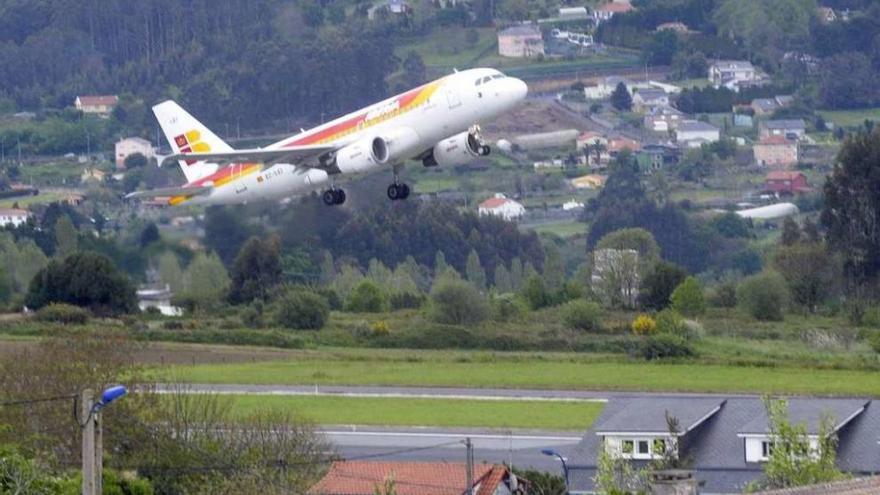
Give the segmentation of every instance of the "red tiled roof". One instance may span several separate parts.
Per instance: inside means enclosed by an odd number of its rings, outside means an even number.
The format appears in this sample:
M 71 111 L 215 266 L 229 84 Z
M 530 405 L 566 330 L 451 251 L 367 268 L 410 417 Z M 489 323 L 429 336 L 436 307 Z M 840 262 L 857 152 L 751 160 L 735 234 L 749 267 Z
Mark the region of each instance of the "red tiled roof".
M 482 208 L 492 209 L 497 208 L 511 200 L 507 198 L 500 198 L 494 197 L 486 200 L 480 203 L 479 207 Z
M 27 210 L 19 209 L 0 209 L 0 216 L 28 216 L 29 212 Z
M 765 491 L 757 493 L 769 495 L 867 495 L 880 493 L 880 477 L 876 476 L 871 477 L 857 478 L 835 482 L 791 488 Z
M 77 96 L 81 104 L 85 106 L 110 105 L 115 105 L 118 101 L 118 97 L 115 95 L 96 95 L 94 96 Z
M 805 175 L 800 172 L 792 171 L 772 171 L 767 174 L 766 179 L 769 180 L 793 180 L 803 175 Z
M 507 471 L 506 467 L 499 465 L 495 465 L 486 477 L 479 482 L 479 489 L 476 495 L 493 495 L 495 492 L 499 484 L 503 481 Z
M 614 138 L 608 140 L 608 151 L 620 151 L 626 148 L 630 149 L 632 151 L 639 151 L 641 148 L 641 144 L 637 141 L 631 139 L 625 138 Z
M 399 495 L 461 495 L 465 492 L 467 479 L 465 464 L 461 463 L 341 461 L 333 463 L 328 473 L 316 484 L 309 489 L 308 495 L 373 495 L 377 486 L 381 486 L 388 480 L 394 480 L 395 492 Z M 475 484 L 489 473 L 494 474 L 493 466 L 488 464 L 478 464 L 473 467 Z M 494 488 L 489 493 L 494 493 Z
M 612 12 L 619 13 L 628 12 L 634 9 L 630 2 L 626 1 L 613 1 L 595 8 L 599 11 Z

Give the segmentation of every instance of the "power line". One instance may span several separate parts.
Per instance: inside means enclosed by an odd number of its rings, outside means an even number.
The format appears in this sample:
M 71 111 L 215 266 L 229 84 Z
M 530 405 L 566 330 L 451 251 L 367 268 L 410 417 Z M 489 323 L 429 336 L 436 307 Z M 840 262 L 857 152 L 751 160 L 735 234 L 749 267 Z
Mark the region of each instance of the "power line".
M 0 402 L 0 407 L 25 405 L 46 402 L 75 399 L 77 397 L 74 395 L 67 395 L 63 396 L 58 396 L 41 398 L 33 399 L 26 399 Z

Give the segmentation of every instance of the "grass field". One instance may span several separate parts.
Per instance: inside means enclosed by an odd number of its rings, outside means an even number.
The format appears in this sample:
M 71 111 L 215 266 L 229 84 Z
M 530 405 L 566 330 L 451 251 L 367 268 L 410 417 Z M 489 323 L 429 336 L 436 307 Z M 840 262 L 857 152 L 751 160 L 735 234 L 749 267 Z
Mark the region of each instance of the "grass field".
M 472 427 L 566 430 L 583 430 L 590 426 L 602 410 L 603 404 L 598 402 L 570 401 L 465 400 L 461 399 L 345 397 L 313 396 L 279 396 L 235 395 L 232 400 L 232 412 L 241 416 L 267 409 L 290 412 L 320 424 L 343 424 L 398 426 Z
M 0 200 L 0 208 L 10 208 L 17 203 L 20 208 L 26 208 L 31 205 L 38 204 L 48 204 L 60 200 L 63 196 L 58 193 L 41 193 L 35 196 L 24 196 L 16 197 Z
M 785 367 L 760 367 L 713 364 L 662 364 L 633 361 L 601 355 L 510 353 L 506 354 L 470 352 L 364 350 L 360 351 L 324 351 L 302 352 L 301 359 L 272 362 L 166 367 L 154 374 L 158 380 L 200 383 L 285 384 L 323 384 L 422 386 L 453 386 L 558 389 L 775 393 L 830 395 L 875 395 L 880 392 L 880 374 L 874 371 Z
M 870 109 L 844 110 L 834 111 L 822 111 L 818 112 L 826 121 L 833 122 L 836 126 L 852 127 L 862 125 L 867 118 L 876 122 L 880 121 L 880 108 L 872 108 Z
M 525 227 L 529 229 L 533 230 L 539 234 L 552 234 L 564 238 L 568 238 L 587 234 L 586 233 L 586 227 L 584 223 L 575 221 L 569 222 L 549 223 Z

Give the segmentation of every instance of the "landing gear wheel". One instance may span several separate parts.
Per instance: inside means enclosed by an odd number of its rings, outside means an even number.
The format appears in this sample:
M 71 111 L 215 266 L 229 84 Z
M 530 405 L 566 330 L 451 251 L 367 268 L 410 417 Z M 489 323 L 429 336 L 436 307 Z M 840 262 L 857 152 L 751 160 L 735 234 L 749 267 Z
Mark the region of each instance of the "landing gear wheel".
M 388 187 L 387 192 L 388 198 L 393 201 L 406 199 L 410 193 L 410 189 L 408 185 L 404 183 L 393 183 Z
M 480 150 L 479 154 L 482 156 L 486 156 L 490 155 L 491 151 L 491 147 L 488 145 L 483 145 Z
M 327 189 L 322 195 L 323 202 L 327 205 L 339 205 L 344 203 L 346 199 L 346 195 L 343 189 Z

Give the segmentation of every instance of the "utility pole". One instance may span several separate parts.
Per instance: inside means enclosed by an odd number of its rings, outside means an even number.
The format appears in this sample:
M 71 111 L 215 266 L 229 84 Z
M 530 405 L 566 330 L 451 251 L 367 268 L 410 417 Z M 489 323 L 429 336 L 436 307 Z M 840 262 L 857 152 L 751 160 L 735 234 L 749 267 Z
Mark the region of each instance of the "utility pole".
M 82 495 L 97 495 L 95 479 L 96 471 L 96 457 L 95 444 L 96 440 L 95 429 L 96 422 L 92 415 L 94 404 L 94 392 L 90 389 L 84 389 L 80 397 L 82 428 Z
M 467 437 L 465 441 L 466 449 L 466 472 L 467 486 L 466 495 L 474 495 L 473 488 L 473 465 L 474 461 L 473 452 L 473 446 L 470 437 Z

